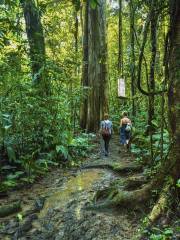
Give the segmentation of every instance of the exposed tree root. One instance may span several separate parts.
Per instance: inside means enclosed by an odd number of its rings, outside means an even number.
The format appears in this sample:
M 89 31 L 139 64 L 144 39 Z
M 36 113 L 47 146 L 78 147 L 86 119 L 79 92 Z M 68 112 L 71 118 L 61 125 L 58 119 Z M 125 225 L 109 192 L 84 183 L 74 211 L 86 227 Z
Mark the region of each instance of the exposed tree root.
M 125 190 L 123 190 L 123 181 L 122 183 L 121 181 L 119 185 L 116 180 L 110 187 L 106 189 L 101 193 L 101 191 L 97 193 L 95 200 L 96 200 L 96 204 L 89 207 L 87 208 L 96 209 L 100 209 L 110 207 L 120 207 L 137 208 L 150 199 L 151 199 L 152 194 L 152 190 L 155 190 L 161 186 L 165 181 L 165 177 L 170 176 L 171 176 L 171 174 L 167 174 L 173 172 L 173 170 L 177 165 L 173 164 L 173 165 L 169 164 L 169 161 L 166 161 L 154 178 L 148 183 L 144 185 L 139 189 L 131 191 L 127 191 L 128 187 L 136 184 L 131 180 L 124 185 Z M 165 196 L 168 191 L 167 185 L 164 189 L 164 190 L 160 196 L 158 203 L 158 205 L 154 207 L 152 212 L 150 215 L 151 222 L 158 218 L 159 215 L 165 207 L 166 205 L 167 200 Z M 132 169 L 138 165 L 133 165 L 133 167 L 131 166 L 130 165 L 130 169 Z M 125 166 L 121 166 L 120 169 L 122 170 Z M 140 181 L 137 185 L 141 185 Z M 115 168 L 113 169 L 119 169 L 119 167 Z M 174 177 L 171 178 L 174 179 Z M 100 201 L 97 200 L 100 199 Z
M 173 184 L 173 182 L 172 181 L 165 184 L 157 202 L 154 206 L 152 210 L 147 218 L 147 221 L 145 226 L 147 229 L 151 227 L 152 225 L 156 223 L 157 220 L 161 217 L 165 215 L 166 211 L 167 211 L 169 206 L 168 207 L 168 202 L 170 190 L 170 188 Z M 141 233 L 138 235 L 138 239 L 142 239 L 141 240 L 145 239 L 145 235 Z
M 21 208 L 21 206 L 20 201 L 15 203 L 14 203 L 10 205 L 5 206 L 1 206 L 0 209 L 0 217 L 5 217 L 9 215 L 19 211 Z
M 119 173 L 123 173 L 136 172 L 141 172 L 143 169 L 144 168 L 140 165 L 134 164 L 122 165 L 118 164 L 114 164 L 113 166 L 112 164 L 112 169 L 117 172 Z
M 171 183 L 167 184 L 166 183 L 160 195 L 159 199 L 155 205 L 154 206 L 150 214 L 149 215 L 148 220 L 149 218 L 149 224 L 153 224 L 165 211 L 168 206 L 168 194 L 170 190 L 170 188 L 172 184 L 173 183 L 169 184 Z
M 132 191 L 123 191 L 116 188 L 115 189 L 113 188 L 107 189 L 103 192 L 103 196 L 107 195 L 107 196 L 104 202 L 94 205 L 88 207 L 88 209 L 100 209 L 108 207 L 121 207 L 136 208 L 142 203 L 148 200 L 151 194 L 152 186 L 152 184 L 146 184 L 140 189 Z M 99 192 L 97 196 L 96 195 L 96 200 L 98 200 L 97 197 L 101 198 L 101 194 Z M 107 190 L 107 194 L 105 194 L 106 192 Z
M 143 176 L 132 176 L 134 177 L 130 177 L 126 179 L 123 183 L 123 188 L 127 190 L 135 190 L 133 189 L 138 188 L 140 187 L 144 184 L 147 183 L 147 179 Z
M 106 203 L 108 199 L 108 203 L 110 199 L 111 202 L 111 198 L 112 199 L 118 194 L 118 190 L 117 189 L 112 187 L 113 188 L 106 188 L 100 191 L 97 191 L 97 192 L 94 198 L 94 200 L 95 204 L 98 200 L 99 203 L 102 199 L 103 202 L 105 198 L 106 200 L 105 199 Z
M 126 165 L 118 164 L 102 163 L 98 163 L 100 164 L 89 165 L 83 166 L 82 169 L 86 169 L 99 168 L 103 168 L 112 170 L 118 173 L 122 173 L 121 174 L 125 173 L 136 172 L 140 172 L 142 171 L 142 167 L 141 165 L 131 164 Z
M 108 163 L 106 164 L 107 163 L 102 164 L 104 163 L 100 164 L 102 163 L 98 164 L 86 165 L 80 168 L 83 169 L 95 169 L 93 168 L 98 169 L 104 169 L 102 168 L 107 169 L 113 170 L 113 167 L 109 164 Z

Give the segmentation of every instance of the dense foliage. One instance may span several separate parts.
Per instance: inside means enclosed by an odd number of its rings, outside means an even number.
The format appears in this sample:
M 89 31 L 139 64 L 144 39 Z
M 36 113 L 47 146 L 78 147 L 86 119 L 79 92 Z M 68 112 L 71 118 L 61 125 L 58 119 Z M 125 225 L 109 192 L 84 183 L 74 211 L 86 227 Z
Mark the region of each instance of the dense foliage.
M 84 155 L 88 145 L 89 139 L 88 135 L 77 136 L 77 132 L 80 133 L 78 125 L 78 115 L 80 103 L 82 97 L 80 85 L 80 63 L 81 51 L 77 52 L 75 48 L 75 41 L 74 36 L 75 26 L 71 24 L 74 20 L 74 15 L 75 9 L 73 3 L 50 3 L 47 1 L 40 1 L 37 7 L 40 14 L 44 30 L 46 49 L 46 63 L 32 79 L 31 70 L 31 60 L 29 57 L 29 51 L 28 40 L 25 31 L 25 25 L 22 6 L 20 1 L 2 1 L 0 6 L 1 10 L 0 16 L 1 20 L 0 41 L 0 46 L 1 50 L 0 57 L 1 73 L 0 80 L 1 88 L 0 139 L 1 163 L 0 171 L 3 182 L 1 182 L 1 191 L 13 186 L 17 185 L 17 179 L 24 181 L 32 181 L 37 173 L 42 173 L 47 170 L 49 165 L 62 164 L 67 161 L 72 163 L 75 155 Z M 36 78 L 42 73 L 48 84 L 44 87 L 49 89 L 50 95 L 46 96 L 42 95 L 35 83 Z M 80 35 L 78 38 L 78 44 L 82 43 Z M 45 92 L 47 90 L 41 89 Z
M 169 1 L 130 0 L 126 1 L 107 1 L 106 8 L 100 0 L 83 1 L 77 0 L 69 1 L 27 0 L 1 0 L 0 5 L 0 87 L 0 172 L 1 178 L 0 191 L 16 186 L 21 182 L 33 182 L 36 176 L 47 171 L 49 166 L 59 165 L 64 166 L 78 165 L 82 156 L 86 156 L 89 148 L 89 142 L 93 136 L 86 130 L 92 130 L 91 126 L 100 125 L 95 120 L 99 119 L 103 112 L 108 109 L 113 122 L 115 132 L 119 132 L 119 120 L 123 110 L 128 111 L 133 124 L 132 152 L 137 156 L 136 160 L 145 166 L 147 176 L 151 179 L 158 173 L 168 158 L 170 152 L 178 134 L 178 130 L 173 132 L 172 119 L 168 118 L 168 112 L 178 119 L 178 108 L 174 108 L 173 104 L 178 105 L 176 98 L 173 103 L 168 102 L 170 94 L 167 90 L 171 85 L 169 81 L 175 79 L 172 86 L 178 86 L 176 80 L 178 76 L 172 77 L 169 68 L 174 65 L 169 60 L 173 39 L 169 37 L 169 30 L 172 26 L 172 13 Z M 97 105 L 107 105 L 98 107 L 98 116 L 90 114 L 90 127 L 80 128 L 82 101 L 88 112 L 96 113 Z M 120 77 L 125 78 L 126 88 L 126 98 L 118 98 L 117 91 L 117 82 Z M 83 80 L 88 66 L 88 82 Z M 165 229 L 164 235 L 171 235 L 171 230 Z M 175 155 L 174 159 L 178 160 L 177 148 L 175 144 Z M 108 95 L 109 103 L 104 104 L 102 97 L 105 99 Z M 101 51 L 97 54 L 97 45 Z M 108 90 L 104 86 L 108 82 Z M 89 14 L 85 19 L 85 13 Z M 101 29 L 97 28 L 101 24 Z

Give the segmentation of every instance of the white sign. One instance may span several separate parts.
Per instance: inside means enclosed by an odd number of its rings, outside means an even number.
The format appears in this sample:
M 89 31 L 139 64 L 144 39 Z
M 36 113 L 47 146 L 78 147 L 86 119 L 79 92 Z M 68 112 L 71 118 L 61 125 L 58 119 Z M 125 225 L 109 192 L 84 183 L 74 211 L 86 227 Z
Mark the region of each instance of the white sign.
M 119 79 L 118 80 L 118 97 L 126 97 L 125 94 L 125 79 L 121 78 Z

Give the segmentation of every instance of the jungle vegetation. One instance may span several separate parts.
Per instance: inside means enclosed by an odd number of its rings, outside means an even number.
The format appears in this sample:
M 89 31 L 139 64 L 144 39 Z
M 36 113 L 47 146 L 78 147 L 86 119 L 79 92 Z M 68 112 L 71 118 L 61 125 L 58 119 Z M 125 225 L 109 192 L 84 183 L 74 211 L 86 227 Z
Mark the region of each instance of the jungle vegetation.
M 148 183 L 132 191 L 117 193 L 110 203 L 119 205 L 124 204 L 134 205 L 149 201 L 152 197 L 152 191 L 156 191 L 154 206 L 149 216 L 152 222 L 156 220 L 160 214 L 166 212 L 171 201 L 169 193 L 177 199 L 179 183 L 180 163 L 180 17 L 180 0 L 113 0 L 109 1 L 99 0 L 0 0 L 0 181 L 0 190 L 2 194 L 9 189 L 26 184 L 32 183 L 39 175 L 44 174 L 53 166 L 67 166 L 78 165 L 80 158 L 88 154 L 89 140 L 98 130 L 100 121 L 105 112 L 109 112 L 114 125 L 114 131 L 118 134 L 119 119 L 123 110 L 128 111 L 133 123 L 132 153 L 136 155 L 138 163 L 144 166 L 149 177 Z M 126 98 L 118 98 L 117 87 L 119 77 L 125 79 L 126 89 Z

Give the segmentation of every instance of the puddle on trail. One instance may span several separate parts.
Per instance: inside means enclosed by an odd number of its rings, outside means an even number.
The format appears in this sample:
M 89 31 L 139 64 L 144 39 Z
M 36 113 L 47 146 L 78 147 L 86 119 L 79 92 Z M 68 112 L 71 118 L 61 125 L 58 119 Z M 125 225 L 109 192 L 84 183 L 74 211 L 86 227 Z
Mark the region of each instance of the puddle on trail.
M 90 169 L 92 170 L 88 170 L 80 172 L 79 175 L 75 176 L 71 176 L 69 180 L 66 182 L 64 186 L 60 188 L 57 192 L 53 193 L 50 197 L 46 199 L 44 207 L 40 213 L 38 218 L 44 218 L 47 214 L 49 210 L 54 209 L 63 209 L 68 202 L 72 199 L 73 200 L 74 199 L 78 200 L 78 192 L 86 191 L 87 192 L 91 189 L 94 184 L 97 183 L 103 179 L 109 179 L 112 177 L 112 173 L 106 171 L 102 169 Z M 81 207 L 81 203 L 80 202 L 75 210 L 77 218 L 81 217 L 80 216 Z

